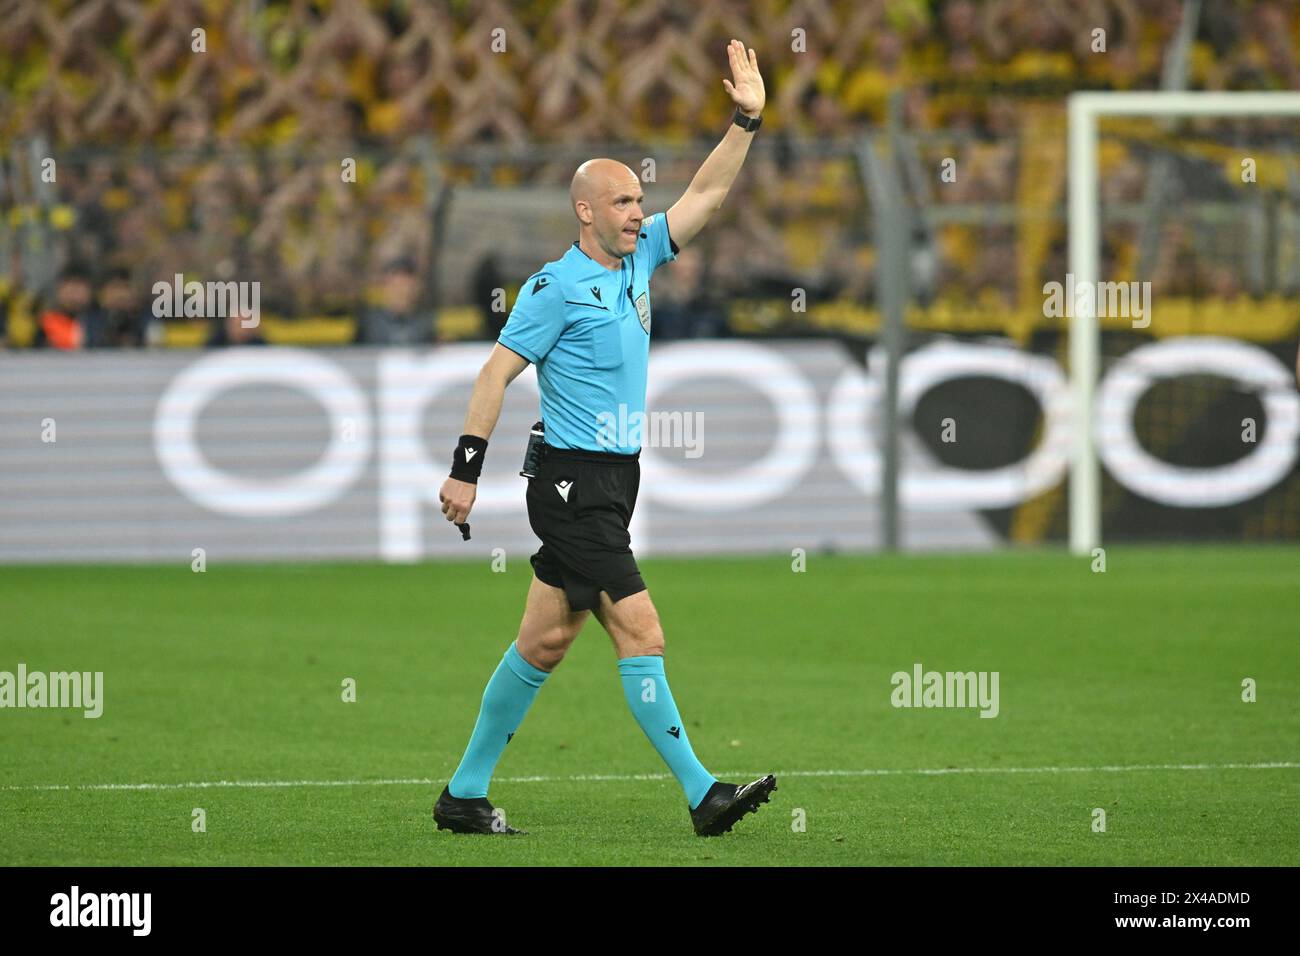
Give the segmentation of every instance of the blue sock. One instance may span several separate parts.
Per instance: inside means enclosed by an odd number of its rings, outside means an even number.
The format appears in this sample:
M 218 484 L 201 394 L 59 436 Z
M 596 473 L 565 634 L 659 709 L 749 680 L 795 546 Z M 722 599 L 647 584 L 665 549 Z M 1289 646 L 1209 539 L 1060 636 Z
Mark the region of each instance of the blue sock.
M 518 652 L 512 641 L 485 689 L 479 714 L 465 753 L 448 786 L 451 796 L 459 798 L 486 798 L 492 773 L 508 742 L 518 728 L 542 684 L 549 674 L 532 666 Z
M 666 681 L 663 658 L 659 656 L 639 656 L 620 659 L 618 666 L 626 700 L 639 725 L 659 754 L 672 771 L 685 792 L 689 806 L 693 809 L 701 802 L 716 779 L 704 767 L 695 756 L 688 740 L 686 731 Z

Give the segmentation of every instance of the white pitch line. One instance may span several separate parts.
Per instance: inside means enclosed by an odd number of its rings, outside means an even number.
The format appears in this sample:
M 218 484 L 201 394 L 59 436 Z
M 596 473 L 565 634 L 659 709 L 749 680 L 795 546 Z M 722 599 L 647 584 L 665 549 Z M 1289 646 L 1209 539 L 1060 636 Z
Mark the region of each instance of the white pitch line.
M 1186 771 L 1300 769 L 1300 762 L 1284 761 L 1257 763 L 1112 765 L 1088 767 L 991 767 L 896 769 L 778 771 L 776 777 L 936 776 L 962 774 L 1026 774 L 1109 773 L 1159 771 Z M 152 791 L 221 788 L 280 788 L 368 786 L 430 786 L 443 781 L 424 778 L 394 778 L 390 779 L 299 780 L 286 781 L 228 780 L 175 783 L 116 783 L 61 785 L 7 785 L 0 788 L 4 791 Z M 495 783 L 608 782 L 671 780 L 672 774 L 538 776 L 494 778 Z M 757 777 L 762 774 L 751 771 L 722 773 L 725 778 Z

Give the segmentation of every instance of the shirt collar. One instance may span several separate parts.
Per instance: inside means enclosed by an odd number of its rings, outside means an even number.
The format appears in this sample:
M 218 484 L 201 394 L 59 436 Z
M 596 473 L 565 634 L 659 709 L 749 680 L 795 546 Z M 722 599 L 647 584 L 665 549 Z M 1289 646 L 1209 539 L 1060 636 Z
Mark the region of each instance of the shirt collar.
M 609 269 L 589 256 L 580 246 L 580 241 L 573 241 L 570 255 L 574 249 L 594 266 L 600 269 L 602 273 L 612 274 L 615 270 Z M 626 271 L 626 263 L 629 256 L 624 256 L 620 261 L 619 272 Z M 633 252 L 628 255 L 633 255 Z

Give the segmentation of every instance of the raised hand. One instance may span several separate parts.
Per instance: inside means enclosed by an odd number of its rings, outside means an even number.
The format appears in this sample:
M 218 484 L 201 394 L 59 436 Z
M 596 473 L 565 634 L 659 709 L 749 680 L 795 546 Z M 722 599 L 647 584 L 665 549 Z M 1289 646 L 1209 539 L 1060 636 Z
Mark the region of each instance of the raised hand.
M 740 41 L 733 39 L 729 43 L 727 49 L 732 75 L 732 80 L 723 79 L 724 87 L 742 113 L 752 117 L 759 116 L 765 103 L 765 89 L 762 77 L 759 71 L 755 52 L 751 48 L 746 53 L 746 47 Z

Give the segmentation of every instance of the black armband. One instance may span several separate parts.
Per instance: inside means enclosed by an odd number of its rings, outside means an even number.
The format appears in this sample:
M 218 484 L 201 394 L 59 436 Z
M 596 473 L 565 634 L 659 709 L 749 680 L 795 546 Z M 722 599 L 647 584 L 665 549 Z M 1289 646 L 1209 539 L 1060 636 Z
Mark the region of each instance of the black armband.
M 477 484 L 488 443 L 486 439 L 467 434 L 460 436 L 459 443 L 453 454 L 453 464 L 450 474 L 451 479 Z

